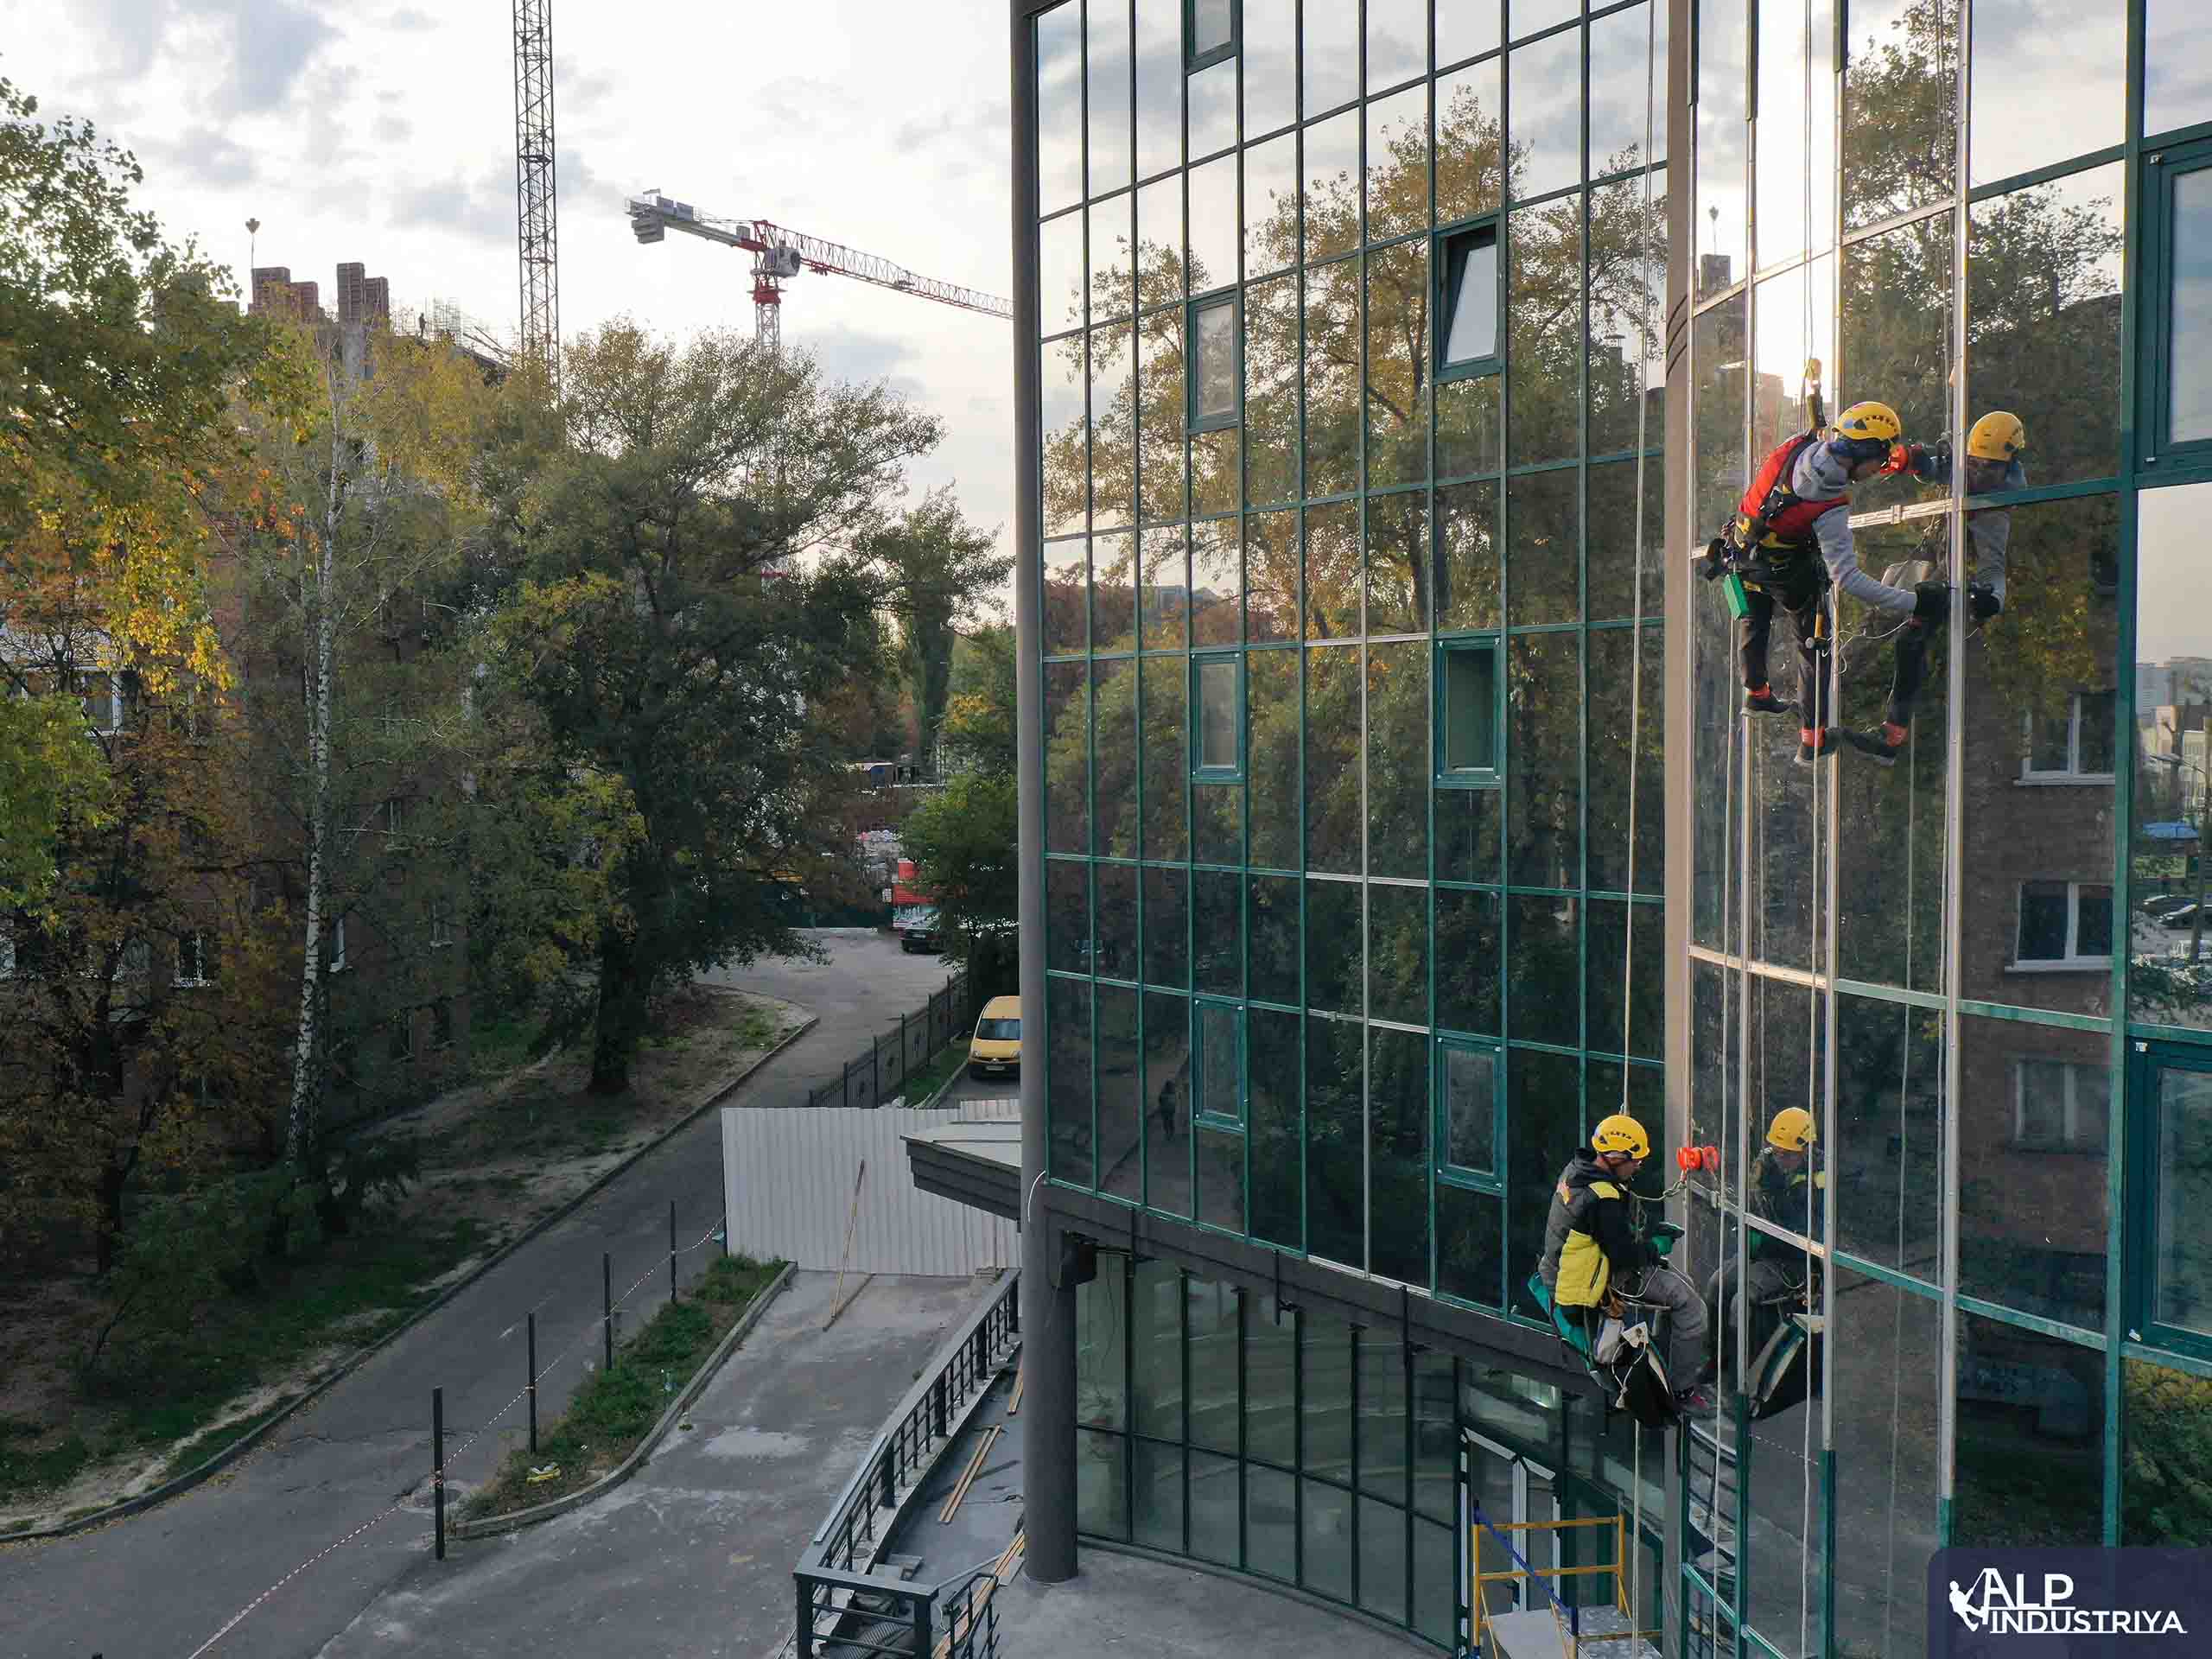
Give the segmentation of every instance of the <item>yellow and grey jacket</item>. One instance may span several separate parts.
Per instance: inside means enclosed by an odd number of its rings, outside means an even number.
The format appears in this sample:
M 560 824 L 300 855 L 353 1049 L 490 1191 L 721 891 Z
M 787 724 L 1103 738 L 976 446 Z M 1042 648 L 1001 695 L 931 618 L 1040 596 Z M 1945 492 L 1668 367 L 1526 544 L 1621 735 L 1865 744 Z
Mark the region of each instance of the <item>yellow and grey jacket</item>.
M 1607 1174 L 1590 1147 L 1580 1147 L 1561 1173 L 1553 1193 L 1540 1272 L 1556 1304 L 1571 1307 L 1599 1305 L 1616 1277 L 1634 1277 L 1653 1259 L 1647 1245 L 1634 1234 L 1626 1188 Z

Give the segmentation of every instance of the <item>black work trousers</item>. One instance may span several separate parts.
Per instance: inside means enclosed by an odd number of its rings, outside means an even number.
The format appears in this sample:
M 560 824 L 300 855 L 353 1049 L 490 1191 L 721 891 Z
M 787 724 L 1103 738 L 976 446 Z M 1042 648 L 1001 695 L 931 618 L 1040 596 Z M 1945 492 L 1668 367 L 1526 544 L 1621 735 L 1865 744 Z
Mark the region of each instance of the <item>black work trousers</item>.
M 1800 705 L 1806 728 L 1825 728 L 1829 631 L 1826 612 L 1827 595 L 1824 588 L 1815 582 L 1764 582 L 1756 586 L 1747 581 L 1745 589 L 1750 609 L 1740 623 L 1740 658 L 1745 686 L 1748 691 L 1770 683 L 1769 650 L 1772 621 L 1777 604 L 1788 612 L 1796 629 L 1800 662 Z
M 1910 618 L 1897 634 L 1892 680 L 1885 715 L 1887 721 L 1901 728 L 1910 725 L 1915 703 L 1926 682 L 1932 650 L 1947 620 L 1940 615 L 1929 619 Z

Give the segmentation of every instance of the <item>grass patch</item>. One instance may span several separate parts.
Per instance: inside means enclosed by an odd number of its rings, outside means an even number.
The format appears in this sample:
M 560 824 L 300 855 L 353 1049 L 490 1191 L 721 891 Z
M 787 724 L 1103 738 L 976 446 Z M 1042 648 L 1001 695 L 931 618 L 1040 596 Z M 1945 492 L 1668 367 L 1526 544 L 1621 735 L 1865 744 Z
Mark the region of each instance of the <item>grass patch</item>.
M 718 1258 L 678 1303 L 663 1306 L 651 1320 L 618 1349 L 613 1368 L 594 1372 L 572 1398 L 565 1414 L 549 1427 L 541 1426 L 538 1452 L 534 1458 L 525 1446 L 511 1453 L 487 1484 L 469 1499 L 466 1513 L 474 1518 L 497 1516 L 550 1501 L 588 1486 L 627 1458 L 781 1265 L 758 1263 L 741 1255 Z M 532 1483 L 531 1467 L 556 1467 L 557 1474 Z
M 957 1076 L 967 1061 L 969 1047 L 965 1042 L 956 1040 L 947 1046 L 935 1060 L 909 1075 L 900 1090 L 907 1106 L 918 1107 L 924 1104 L 942 1087 Z

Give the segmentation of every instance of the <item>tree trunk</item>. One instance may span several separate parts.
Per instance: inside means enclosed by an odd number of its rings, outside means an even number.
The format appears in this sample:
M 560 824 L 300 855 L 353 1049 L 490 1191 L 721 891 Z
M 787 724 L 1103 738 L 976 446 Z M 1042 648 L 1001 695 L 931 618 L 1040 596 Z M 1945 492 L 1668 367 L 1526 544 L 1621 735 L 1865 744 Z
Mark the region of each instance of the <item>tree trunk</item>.
M 625 1093 L 630 1086 L 629 1069 L 644 1023 L 645 1000 L 629 940 L 612 927 L 604 932 L 600 950 L 601 970 L 589 1091 L 598 1096 Z
M 117 1245 L 123 1230 L 122 1202 L 127 1179 L 127 1168 L 111 1160 L 101 1170 L 99 1184 L 99 1218 L 96 1235 L 96 1276 L 105 1279 L 114 1266 Z

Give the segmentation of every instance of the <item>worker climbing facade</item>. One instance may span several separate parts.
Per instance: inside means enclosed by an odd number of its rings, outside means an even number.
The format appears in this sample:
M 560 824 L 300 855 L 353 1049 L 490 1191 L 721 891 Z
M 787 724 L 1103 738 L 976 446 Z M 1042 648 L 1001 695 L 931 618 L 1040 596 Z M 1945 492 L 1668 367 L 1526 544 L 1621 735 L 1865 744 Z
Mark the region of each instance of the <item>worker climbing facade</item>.
M 1826 1176 L 1811 1167 L 1818 1132 L 1810 1112 L 1795 1105 L 1777 1111 L 1768 1124 L 1764 1147 L 1752 1162 L 1744 1186 L 1745 1209 L 1751 1214 L 1777 1228 L 1812 1239 L 1822 1232 Z M 1745 1245 L 1749 1265 L 1738 1279 L 1731 1262 L 1725 1261 L 1707 1281 L 1705 1300 L 1711 1315 L 1724 1331 L 1734 1328 L 1745 1300 L 1752 1309 L 1803 1300 L 1810 1273 L 1809 1257 L 1804 1249 L 1756 1229 L 1748 1230 Z
M 1887 404 L 1867 400 L 1846 408 L 1826 438 L 1815 429 L 1792 438 L 1768 454 L 1739 502 L 1737 518 L 1704 550 L 1700 574 L 1708 580 L 1736 579 L 1740 584 L 1739 654 L 1747 712 L 1774 715 L 1802 710 L 1798 764 L 1810 766 L 1841 746 L 1827 717 L 1826 673 L 1834 632 L 1833 591 L 1839 590 L 1880 610 L 1916 616 L 1936 615 L 1945 605 L 1948 588 L 1931 582 L 1913 591 L 1891 588 L 1859 568 L 1849 524 L 1850 485 L 1903 468 L 1911 458 L 1897 416 Z M 1777 605 L 1788 613 L 1796 631 L 1800 657 L 1798 704 L 1775 696 L 1769 666 L 1770 633 Z
M 1631 1211 L 1630 1185 L 1649 1152 L 1649 1136 L 1633 1117 L 1617 1113 L 1601 1121 L 1563 1169 L 1553 1192 L 1539 1275 L 1555 1306 L 1582 1317 L 1638 1306 L 1662 1310 L 1668 1319 L 1667 1370 L 1677 1413 L 1684 1415 L 1711 1409 L 1711 1401 L 1695 1382 L 1705 1359 L 1707 1324 L 1705 1304 L 1687 1279 L 1666 1265 L 1662 1255 L 1637 1229 Z
M 1929 613 L 1916 613 L 1904 623 L 1897 636 L 1891 685 L 1883 724 L 1844 734 L 1850 745 L 1883 766 L 1893 766 L 1909 735 L 1915 704 L 1926 680 L 1931 651 L 1948 618 L 1948 587 L 1931 580 L 1920 587 L 1942 587 L 1947 602 Z M 1963 465 L 1964 493 L 1973 496 L 2026 488 L 2027 480 L 2022 458 L 2028 443 L 2020 417 L 2008 411 L 1992 411 L 1977 421 L 1968 433 Z M 2003 611 L 2012 514 L 2009 506 L 1970 510 L 1965 524 L 1974 561 L 1967 588 L 1968 612 L 1977 624 L 1995 619 Z M 1908 446 L 1909 468 L 1922 481 L 1942 486 L 1950 485 L 1955 461 L 1948 443 L 1933 448 Z M 1923 557 L 1939 578 L 1946 568 L 1948 538 L 1942 521 L 1932 521 Z

